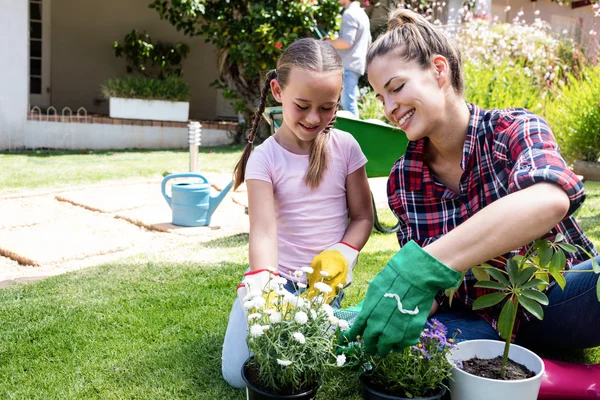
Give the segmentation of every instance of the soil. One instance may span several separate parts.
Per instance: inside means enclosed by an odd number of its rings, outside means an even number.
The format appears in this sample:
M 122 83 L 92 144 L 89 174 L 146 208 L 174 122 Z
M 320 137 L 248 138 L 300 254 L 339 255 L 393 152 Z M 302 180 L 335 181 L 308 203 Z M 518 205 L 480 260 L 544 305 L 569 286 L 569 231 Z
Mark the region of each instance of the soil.
M 370 376 L 364 374 L 361 378 L 362 383 L 368 385 L 372 389 L 378 392 L 386 395 L 391 396 L 402 398 L 409 398 L 403 390 L 390 390 L 386 387 L 379 384 L 371 381 Z M 426 393 L 422 396 L 423 398 L 432 397 L 436 395 L 439 395 L 442 389 L 434 391 L 430 391 Z
M 500 373 L 502 361 L 502 356 L 491 359 L 481 359 L 476 357 L 462 362 L 464 371 L 477 376 L 497 380 L 520 380 L 530 378 L 536 374 L 523 365 L 515 362 L 509 359 L 506 369 L 506 374 L 505 378 L 500 377 Z

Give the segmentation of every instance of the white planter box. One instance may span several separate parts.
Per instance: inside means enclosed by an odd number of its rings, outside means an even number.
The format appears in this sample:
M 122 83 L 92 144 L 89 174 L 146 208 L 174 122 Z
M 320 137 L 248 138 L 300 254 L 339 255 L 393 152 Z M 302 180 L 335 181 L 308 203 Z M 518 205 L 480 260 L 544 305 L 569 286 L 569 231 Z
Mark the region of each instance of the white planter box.
M 180 102 L 160 100 L 152 100 L 130 99 L 111 97 L 109 103 L 110 110 L 109 114 L 111 118 L 136 119 L 166 121 L 175 121 L 186 122 L 189 118 L 189 102 Z

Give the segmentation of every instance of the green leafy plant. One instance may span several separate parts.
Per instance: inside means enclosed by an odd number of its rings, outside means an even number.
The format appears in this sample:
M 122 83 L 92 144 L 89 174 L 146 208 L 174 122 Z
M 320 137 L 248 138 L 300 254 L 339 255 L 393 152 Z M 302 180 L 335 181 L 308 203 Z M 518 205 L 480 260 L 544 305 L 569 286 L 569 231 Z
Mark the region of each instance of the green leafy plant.
M 360 118 L 364 120 L 369 119 L 376 119 L 388 122 L 384 114 L 384 109 L 383 105 L 380 101 L 376 99 L 374 91 L 366 87 L 360 88 L 360 96 L 358 100 L 358 103 Z
M 370 385 L 389 395 L 411 398 L 432 396 L 440 391 L 445 385 L 444 381 L 450 378 L 452 366 L 445 356 L 455 347 L 454 340 L 456 333 L 452 337 L 448 337 L 447 328 L 439 321 L 432 319 L 421 334 L 418 345 L 405 348 L 402 352 L 392 352 L 384 357 L 363 355 L 366 361 L 363 365 L 363 379 L 367 380 Z
M 157 11 L 161 19 L 166 19 L 178 30 L 192 37 L 201 36 L 218 49 L 219 81 L 215 83 L 219 88 L 224 89 L 225 97 L 237 101 L 236 110 L 254 110 L 257 98 L 266 72 L 275 67 L 277 58 L 289 44 L 299 38 L 308 37 L 317 37 L 317 29 L 323 32 L 331 32 L 336 28 L 340 7 L 337 0 L 295 0 L 291 1 L 265 0 L 251 2 L 240 0 L 192 0 L 188 1 L 170 0 L 155 0 L 148 6 Z
M 545 116 L 555 135 L 563 156 L 570 161 L 580 160 L 587 161 L 597 161 L 600 157 L 600 67 L 597 66 L 584 71 L 580 80 L 570 78 L 569 83 L 565 86 L 547 108 Z
M 190 94 L 189 86 L 180 77 L 174 76 L 168 76 L 164 79 L 159 79 L 133 75 L 128 75 L 122 78 L 113 78 L 109 79 L 101 86 L 101 90 L 104 97 L 108 98 L 112 97 L 131 98 L 150 100 L 188 101 Z
M 145 32 L 141 32 L 133 30 L 125 36 L 123 43 L 116 41 L 112 44 L 116 58 L 123 57 L 127 60 L 127 73 L 137 73 L 149 77 L 156 77 L 163 79 L 170 75 L 182 76 L 182 62 L 189 54 L 189 47 L 183 43 L 179 43 L 173 44 L 160 42 L 153 44 L 150 35 Z
M 248 361 L 247 368 L 255 371 L 258 381 L 254 383 L 274 394 L 294 394 L 309 390 L 319 385 L 326 365 L 334 365 L 333 359 L 339 367 L 345 363 L 345 355 L 335 355 L 332 350 L 335 342 L 337 329 L 348 329 L 348 323 L 335 317 L 331 306 L 326 303 L 323 295 L 319 295 L 310 300 L 306 298 L 293 295 L 283 289 L 287 281 L 283 278 L 272 275 L 261 296 L 249 295 L 243 305 L 249 314 L 247 318 L 249 327 L 247 341 L 249 349 L 254 355 Z M 326 294 L 333 289 L 324 283 L 320 282 L 314 285 L 322 294 Z M 305 267 L 307 273 L 311 273 L 310 268 Z
M 523 255 L 516 255 L 506 260 L 506 271 L 488 264 L 483 264 L 478 267 L 476 276 L 478 280 L 475 287 L 497 290 L 497 292 L 486 294 L 476 299 L 472 307 L 477 310 L 494 306 L 505 300 L 498 321 L 498 329 L 500 336 L 506 340 L 504 349 L 500 374 L 505 377 L 509 351 L 515 322 L 519 306 L 521 306 L 538 319 L 542 320 L 544 316 L 542 305 L 548 305 L 549 301 L 543 291 L 549 284 L 549 277 L 552 277 L 563 290 L 566 284 L 565 274 L 566 258 L 565 253 L 575 253 L 579 249 L 592 259 L 592 273 L 600 274 L 600 267 L 594 258 L 584 248 L 566 243 L 562 234 L 557 234 L 554 241 L 539 239 L 534 242 Z M 600 302 L 600 278 L 597 284 L 597 297 Z

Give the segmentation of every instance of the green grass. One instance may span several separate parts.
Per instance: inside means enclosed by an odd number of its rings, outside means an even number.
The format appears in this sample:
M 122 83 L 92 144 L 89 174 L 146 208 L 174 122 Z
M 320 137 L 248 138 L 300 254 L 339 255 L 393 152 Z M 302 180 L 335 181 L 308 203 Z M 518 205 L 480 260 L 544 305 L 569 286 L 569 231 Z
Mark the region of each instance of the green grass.
M 34 190 L 55 189 L 69 186 L 100 183 L 104 181 L 138 178 L 161 178 L 165 173 L 185 172 L 189 171 L 189 150 L 142 151 L 138 150 L 108 151 L 72 151 L 36 150 L 34 151 L 0 152 L 0 169 L 2 176 L 0 180 L 0 193 L 9 193 L 26 190 L 30 191 Z M 199 170 L 205 172 L 232 172 L 242 150 L 242 146 L 229 146 L 225 147 L 200 148 L 198 159 Z

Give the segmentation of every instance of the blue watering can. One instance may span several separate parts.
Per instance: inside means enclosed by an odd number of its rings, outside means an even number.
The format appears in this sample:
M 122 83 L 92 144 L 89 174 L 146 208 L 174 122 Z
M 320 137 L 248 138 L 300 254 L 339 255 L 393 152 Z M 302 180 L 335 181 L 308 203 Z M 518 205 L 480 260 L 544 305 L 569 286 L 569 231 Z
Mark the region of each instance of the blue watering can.
M 192 227 L 209 225 L 211 216 L 232 186 L 233 182 L 230 182 L 217 196 L 211 196 L 210 193 L 211 186 L 206 178 L 202 175 L 195 173 L 181 173 L 177 174 L 171 174 L 165 177 L 162 182 L 162 194 L 172 210 L 172 225 L 187 226 Z M 170 180 L 176 178 L 186 178 L 184 177 L 199 178 L 204 182 L 187 182 L 175 183 L 171 185 L 171 197 L 166 192 L 166 183 Z

